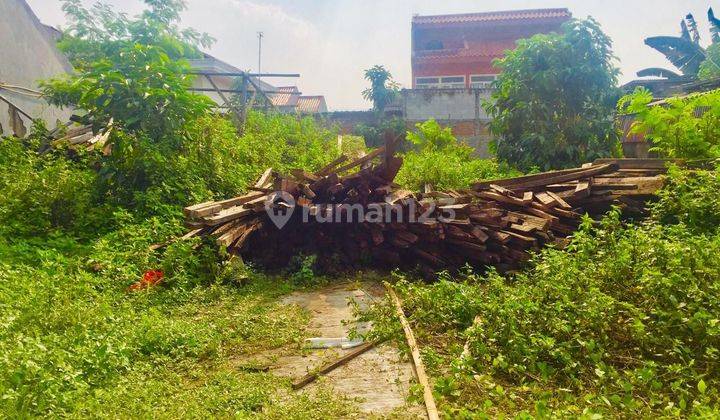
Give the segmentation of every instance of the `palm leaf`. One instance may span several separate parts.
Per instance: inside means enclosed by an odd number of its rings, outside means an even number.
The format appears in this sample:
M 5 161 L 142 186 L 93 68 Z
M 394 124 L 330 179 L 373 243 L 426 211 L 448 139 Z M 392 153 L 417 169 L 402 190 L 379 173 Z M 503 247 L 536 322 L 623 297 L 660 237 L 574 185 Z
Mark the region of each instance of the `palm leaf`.
M 692 39 L 691 38 L 686 22 L 683 20 L 681 20 L 681 36 L 682 38 L 690 41 Z
M 720 21 L 714 15 L 713 9 L 709 7 L 708 12 L 708 19 L 710 23 L 710 29 L 713 43 L 720 42 Z
M 692 36 L 692 40 L 695 44 L 699 44 L 700 40 L 700 37 L 697 25 L 693 15 L 690 13 L 686 15 L 685 19 L 687 23 L 687 27 L 689 32 Z
M 645 44 L 665 55 L 666 58 L 685 75 L 695 76 L 698 72 L 701 64 L 705 59 L 705 50 L 697 44 L 681 37 L 663 36 L 646 38 Z
M 656 77 L 665 78 L 671 80 L 677 80 L 682 79 L 683 76 L 669 70 L 661 68 L 657 68 L 653 67 L 654 68 L 647 68 L 639 71 L 637 74 L 638 77 Z

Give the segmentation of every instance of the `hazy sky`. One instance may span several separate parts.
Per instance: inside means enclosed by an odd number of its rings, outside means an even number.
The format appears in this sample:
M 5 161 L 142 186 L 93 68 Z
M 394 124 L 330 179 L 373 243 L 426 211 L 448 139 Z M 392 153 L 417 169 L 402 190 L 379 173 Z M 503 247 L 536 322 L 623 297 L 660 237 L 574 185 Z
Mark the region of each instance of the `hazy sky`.
M 267 80 L 274 85 L 297 84 L 304 94 L 324 94 L 331 110 L 367 109 L 370 105 L 362 99 L 361 92 L 368 84 L 363 79 L 363 70 L 377 64 L 383 64 L 403 86 L 410 86 L 410 22 L 413 14 L 438 14 L 553 7 L 568 7 L 577 18 L 593 16 L 612 39 L 622 73 L 622 82 L 633 79 L 636 71 L 644 67 L 659 66 L 673 68 L 661 55 L 643 44 L 644 37 L 655 35 L 677 35 L 680 30 L 680 21 L 689 11 L 695 15 L 705 44 L 710 38 L 705 10 L 713 4 L 720 10 L 720 1 L 691 0 L 373 0 L 188 0 L 188 9 L 183 15 L 183 24 L 208 33 L 218 40 L 208 52 L 218 58 L 245 70 L 257 71 L 257 31 L 264 31 L 262 70 L 268 72 L 301 73 L 300 80 Z M 42 22 L 61 27 L 64 21 L 60 0 L 27 0 Z M 142 0 L 107 0 L 119 10 L 135 15 L 143 8 Z

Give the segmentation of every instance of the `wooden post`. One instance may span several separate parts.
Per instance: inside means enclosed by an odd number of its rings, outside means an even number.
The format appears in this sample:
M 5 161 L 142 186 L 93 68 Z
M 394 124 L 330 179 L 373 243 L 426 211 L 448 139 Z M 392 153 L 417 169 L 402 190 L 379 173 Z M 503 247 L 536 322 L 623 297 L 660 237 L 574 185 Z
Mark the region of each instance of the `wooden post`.
M 410 348 L 416 375 L 423 389 L 424 399 L 427 413 L 429 420 L 439 420 L 439 416 L 426 372 L 420 354 L 419 348 L 410 325 L 405 316 L 402 307 L 402 303 L 390 284 L 386 282 L 384 284 L 395 305 L 398 316 L 403 327 L 409 348 Z

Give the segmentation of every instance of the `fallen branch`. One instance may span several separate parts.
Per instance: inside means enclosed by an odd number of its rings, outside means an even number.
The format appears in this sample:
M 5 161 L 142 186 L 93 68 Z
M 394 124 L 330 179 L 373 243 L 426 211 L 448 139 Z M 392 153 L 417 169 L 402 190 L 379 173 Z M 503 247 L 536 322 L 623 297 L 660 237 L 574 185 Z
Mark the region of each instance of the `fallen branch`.
M 318 369 L 306 375 L 292 383 L 292 388 L 295 390 L 300 389 L 306 385 L 314 381 L 322 375 L 326 374 L 339 367 L 365 352 L 371 349 L 378 344 L 377 340 L 372 342 L 367 342 L 357 347 L 353 350 L 337 359 L 324 365 Z

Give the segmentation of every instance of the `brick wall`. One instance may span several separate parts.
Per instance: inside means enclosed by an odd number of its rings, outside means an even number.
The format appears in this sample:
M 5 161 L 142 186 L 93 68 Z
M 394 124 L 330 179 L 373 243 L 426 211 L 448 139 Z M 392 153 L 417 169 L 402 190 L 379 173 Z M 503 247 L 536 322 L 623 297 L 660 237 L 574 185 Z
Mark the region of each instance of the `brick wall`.
M 402 94 L 402 114 L 408 127 L 412 128 L 417 123 L 432 119 L 446 127 L 450 127 L 457 138 L 475 148 L 480 157 L 490 157 L 488 145 L 491 138 L 487 128 L 490 119 L 482 107 L 482 102 L 490 96 L 489 90 L 473 89 L 403 89 Z

